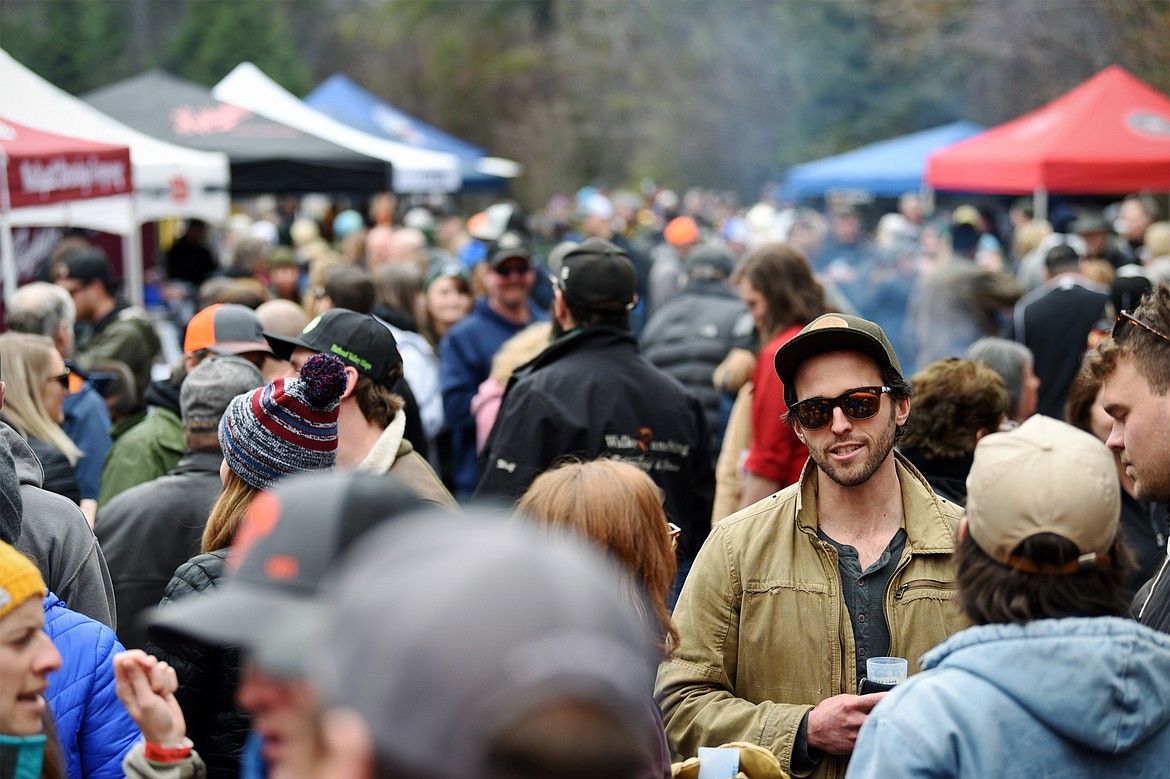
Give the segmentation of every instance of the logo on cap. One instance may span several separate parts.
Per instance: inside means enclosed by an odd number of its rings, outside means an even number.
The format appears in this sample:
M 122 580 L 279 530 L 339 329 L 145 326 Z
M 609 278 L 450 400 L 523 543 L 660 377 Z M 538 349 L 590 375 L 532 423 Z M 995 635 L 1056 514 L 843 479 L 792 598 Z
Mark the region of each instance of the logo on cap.
M 496 249 L 505 249 L 509 250 L 513 249 L 522 248 L 524 244 L 522 238 L 516 232 L 506 232 L 499 237 Z
M 832 327 L 843 327 L 848 328 L 849 324 L 842 318 L 831 316 L 824 316 L 812 324 L 807 331 L 812 331 Z

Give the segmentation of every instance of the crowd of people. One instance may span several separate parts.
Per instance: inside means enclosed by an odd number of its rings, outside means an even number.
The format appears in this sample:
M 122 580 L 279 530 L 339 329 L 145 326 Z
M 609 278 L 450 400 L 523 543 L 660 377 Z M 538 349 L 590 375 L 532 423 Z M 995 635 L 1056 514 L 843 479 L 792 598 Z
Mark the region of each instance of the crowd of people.
M 440 779 L 707 776 L 716 762 L 750 777 L 1165 777 L 1170 753 L 1170 229 L 1153 198 L 1135 193 L 1102 210 L 1064 206 L 1042 221 L 1020 200 L 1005 214 L 966 204 L 933 212 L 912 192 L 880 216 L 834 200 L 822 211 L 705 192 L 614 192 L 589 186 L 532 214 L 504 201 L 471 216 L 376 195 L 362 211 L 278 200 L 273 210 L 212 226 L 193 220 L 160 258 L 142 308 L 128 302 L 113 261 L 81 234 L 66 235 L 43 262 L 41 278 L 14 291 L 0 339 L 0 776 Z M 872 687 L 869 659 L 904 658 L 910 677 L 892 689 Z

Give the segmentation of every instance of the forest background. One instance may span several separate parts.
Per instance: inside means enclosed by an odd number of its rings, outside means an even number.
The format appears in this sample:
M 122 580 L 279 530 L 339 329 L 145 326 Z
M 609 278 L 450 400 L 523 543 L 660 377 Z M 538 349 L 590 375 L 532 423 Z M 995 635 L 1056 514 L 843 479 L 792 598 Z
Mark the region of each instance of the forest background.
M 735 191 L 750 202 L 790 165 L 958 119 L 992 125 L 1033 109 L 1115 62 L 1164 92 L 1170 89 L 1170 0 L 242 0 L 0 0 L 0 46 L 44 78 L 76 95 L 155 67 L 211 87 L 241 61 L 251 61 L 299 97 L 337 71 L 424 121 L 526 166 L 513 194 L 531 206 L 587 183 L 634 186 L 647 177 L 675 189 L 694 185 Z

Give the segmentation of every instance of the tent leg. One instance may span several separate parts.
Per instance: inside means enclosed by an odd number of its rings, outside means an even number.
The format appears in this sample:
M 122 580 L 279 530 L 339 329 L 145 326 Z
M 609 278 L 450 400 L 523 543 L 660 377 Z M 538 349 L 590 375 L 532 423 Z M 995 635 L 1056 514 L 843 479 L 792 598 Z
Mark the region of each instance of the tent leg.
M 131 221 L 131 229 L 123 238 L 122 245 L 123 251 L 125 278 L 126 283 L 124 289 L 128 297 L 128 302 L 141 307 L 145 306 L 143 256 L 142 251 L 141 226 L 137 217 L 137 209 L 132 205 L 134 212 Z
M 9 215 L 10 209 L 10 194 L 8 190 L 8 170 L 7 157 L 0 155 L 0 262 L 3 285 L 3 298 L 6 310 L 10 304 L 15 294 L 18 280 L 17 273 L 15 252 Z
M 10 306 L 18 284 L 15 252 L 11 225 L 6 214 L 0 212 L 0 263 L 2 263 L 3 297 L 6 309 Z
M 1048 195 L 1047 190 L 1043 187 L 1037 187 L 1034 192 L 1034 199 L 1033 203 L 1034 219 L 1039 220 L 1046 220 L 1048 217 Z

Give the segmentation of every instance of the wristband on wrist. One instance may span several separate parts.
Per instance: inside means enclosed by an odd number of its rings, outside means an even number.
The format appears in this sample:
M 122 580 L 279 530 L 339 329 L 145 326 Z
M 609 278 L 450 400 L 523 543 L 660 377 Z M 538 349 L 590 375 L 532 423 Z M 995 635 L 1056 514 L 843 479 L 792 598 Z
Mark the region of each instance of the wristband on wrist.
M 185 737 L 179 746 L 164 746 L 147 741 L 145 745 L 144 754 L 147 759 L 154 762 L 171 763 L 178 762 L 186 759 L 191 755 L 193 748 L 193 743 Z

